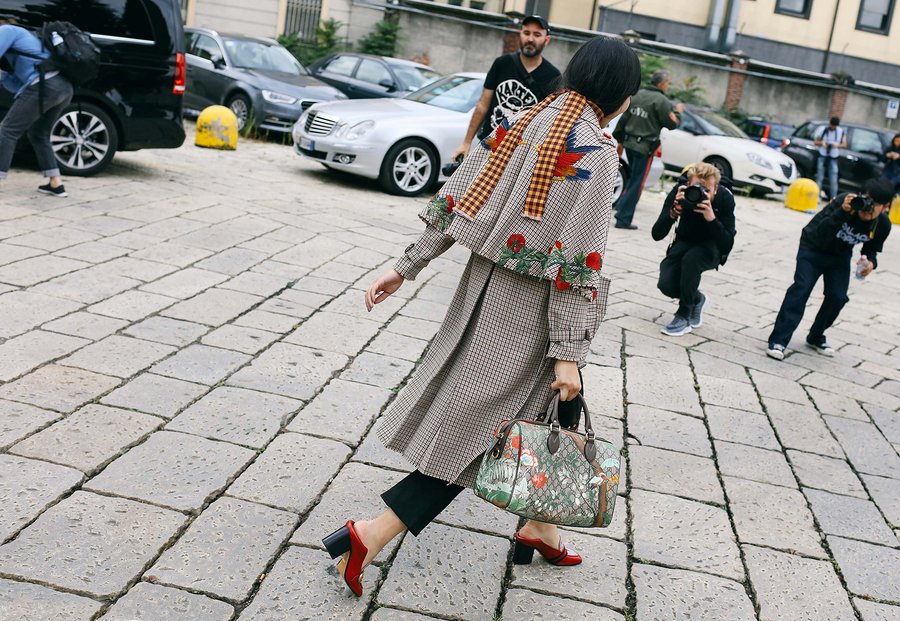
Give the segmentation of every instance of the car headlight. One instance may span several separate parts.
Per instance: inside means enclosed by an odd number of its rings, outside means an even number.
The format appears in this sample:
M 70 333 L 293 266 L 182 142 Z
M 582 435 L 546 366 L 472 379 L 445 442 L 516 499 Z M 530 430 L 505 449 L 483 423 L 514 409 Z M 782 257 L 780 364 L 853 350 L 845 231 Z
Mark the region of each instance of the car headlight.
M 349 125 L 345 123 L 338 123 L 336 126 L 332 135 L 337 138 L 343 137 L 347 132 L 349 128 Z
M 298 101 L 297 98 L 273 91 L 262 90 L 262 95 L 265 100 L 271 103 L 288 105 L 292 105 Z
M 353 126 L 347 133 L 347 140 L 354 140 L 360 138 L 372 129 L 375 125 L 374 121 L 369 120 L 361 122 Z
M 749 161 L 761 167 L 768 169 L 772 169 L 773 167 L 769 161 L 763 157 L 755 153 L 746 153 L 747 157 Z

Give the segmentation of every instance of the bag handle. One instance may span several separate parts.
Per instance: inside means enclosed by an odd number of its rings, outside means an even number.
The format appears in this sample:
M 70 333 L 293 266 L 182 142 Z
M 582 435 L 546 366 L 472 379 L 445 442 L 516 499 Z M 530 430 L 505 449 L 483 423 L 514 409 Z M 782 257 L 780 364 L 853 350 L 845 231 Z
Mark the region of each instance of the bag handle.
M 550 431 L 547 441 L 548 449 L 552 455 L 559 449 L 559 436 L 561 428 L 558 418 L 558 413 L 560 401 L 560 392 L 556 390 L 548 405 L 547 412 L 542 422 L 550 424 Z M 595 435 L 593 430 L 588 407 L 584 398 L 579 392 L 576 396 L 579 400 L 581 404 L 584 416 L 585 426 L 585 441 L 584 454 L 588 462 L 593 462 L 596 457 Z

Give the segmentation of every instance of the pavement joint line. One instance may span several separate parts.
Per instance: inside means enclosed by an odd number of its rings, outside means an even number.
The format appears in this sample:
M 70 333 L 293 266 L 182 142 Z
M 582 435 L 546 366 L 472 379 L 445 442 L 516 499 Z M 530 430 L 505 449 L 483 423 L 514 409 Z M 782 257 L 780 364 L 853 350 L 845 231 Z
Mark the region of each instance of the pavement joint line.
M 622 424 L 623 428 L 622 439 L 623 444 L 622 455 L 626 462 L 625 490 L 627 494 L 625 505 L 626 517 L 625 521 L 626 571 L 626 578 L 625 583 L 626 591 L 625 606 L 623 612 L 626 621 L 635 621 L 637 617 L 637 605 L 638 599 L 637 590 L 632 571 L 635 557 L 634 552 L 635 543 L 633 523 L 634 517 L 631 499 L 633 468 L 627 438 L 632 437 L 629 431 L 628 415 L 630 407 L 628 398 L 627 375 L 627 369 L 629 356 L 626 350 L 628 338 L 628 330 L 619 325 L 620 336 L 619 367 L 622 377 L 622 401 L 623 413 Z

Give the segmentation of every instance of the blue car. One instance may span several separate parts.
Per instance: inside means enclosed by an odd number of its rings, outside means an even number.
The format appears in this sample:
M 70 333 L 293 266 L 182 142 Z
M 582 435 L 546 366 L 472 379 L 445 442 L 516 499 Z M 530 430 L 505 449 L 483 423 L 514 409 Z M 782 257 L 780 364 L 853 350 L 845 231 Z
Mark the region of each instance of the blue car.
M 749 117 L 742 122 L 741 127 L 748 136 L 753 140 L 777 150 L 782 151 L 790 142 L 790 138 L 797 126 L 788 124 L 775 122 L 756 117 Z

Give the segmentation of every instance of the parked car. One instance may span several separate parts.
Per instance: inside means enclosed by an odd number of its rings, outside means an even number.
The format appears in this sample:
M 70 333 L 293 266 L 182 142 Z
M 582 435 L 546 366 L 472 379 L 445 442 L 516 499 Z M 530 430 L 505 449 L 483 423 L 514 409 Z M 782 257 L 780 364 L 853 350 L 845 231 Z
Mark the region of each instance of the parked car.
M 882 157 L 891 142 L 894 132 L 861 125 L 840 123 L 847 133 L 847 149 L 841 149 L 838 161 L 839 171 L 839 186 L 846 190 L 855 190 L 860 188 L 867 179 L 880 176 L 884 166 Z M 811 120 L 801 125 L 792 135 L 791 142 L 783 151 L 796 163 L 800 176 L 815 179 L 818 148 L 814 143 L 814 137 L 822 128 L 828 125 L 828 120 Z
M 413 196 L 431 188 L 436 181 L 446 179 L 440 169 L 451 162 L 449 158 L 465 137 L 472 111 L 482 92 L 485 73 L 460 73 L 446 76 L 403 98 L 397 99 L 386 98 L 363 101 L 345 101 L 314 105 L 300 117 L 293 130 L 294 149 L 298 155 L 317 161 L 328 168 L 379 180 L 385 191 L 395 194 Z M 629 172 L 627 162 L 623 162 L 614 189 L 614 199 L 618 197 Z M 646 181 L 647 186 L 657 183 L 663 167 L 656 158 Z
M 438 79 L 442 76 L 426 65 L 403 59 L 351 53 L 339 53 L 321 59 L 311 64 L 310 69 L 313 75 L 339 89 L 350 99 L 393 97 L 402 97 Z
M 789 144 L 791 136 L 796 128 L 796 126 L 789 124 L 775 122 L 757 117 L 749 117 L 741 123 L 741 129 L 752 139 L 776 150 L 781 150 Z
M 96 79 L 76 89 L 72 103 L 63 112 L 52 128 L 51 142 L 61 171 L 67 175 L 93 175 L 108 166 L 116 152 L 152 148 L 177 148 L 183 143 L 185 136 L 182 120 L 183 95 L 185 86 L 184 40 L 179 2 L 175 0 L 118 0 L 114 2 L 62 2 L 58 0 L 0 0 L 0 14 L 8 16 L 24 27 L 37 28 L 47 21 L 69 21 L 88 33 L 101 51 L 101 67 Z M 12 105 L 12 94 L 0 89 L 0 118 Z
M 666 170 L 678 174 L 687 165 L 703 161 L 710 163 L 717 167 L 724 176 L 732 180 L 734 187 L 744 187 L 759 195 L 781 192 L 796 178 L 797 174 L 793 161 L 785 155 L 751 140 L 743 131 L 730 121 L 708 109 L 689 105 L 683 113 L 680 126 L 673 130 L 663 130 L 661 134 L 662 159 Z
M 185 96 L 185 107 L 197 112 L 210 105 L 218 104 L 227 106 L 235 113 L 241 132 L 249 126 L 261 129 L 287 133 L 305 109 L 318 102 L 347 99 L 340 91 L 311 76 L 309 71 L 292 55 L 274 40 L 240 35 L 222 34 L 209 29 L 185 28 L 185 48 L 187 52 L 187 86 Z

